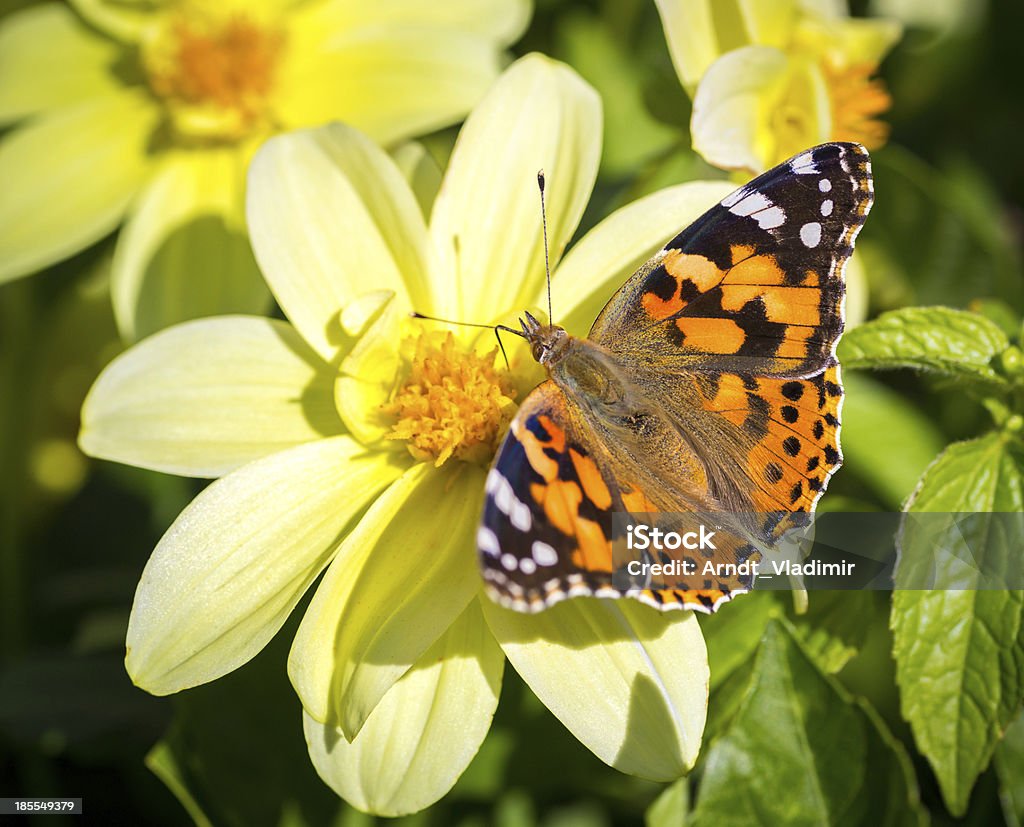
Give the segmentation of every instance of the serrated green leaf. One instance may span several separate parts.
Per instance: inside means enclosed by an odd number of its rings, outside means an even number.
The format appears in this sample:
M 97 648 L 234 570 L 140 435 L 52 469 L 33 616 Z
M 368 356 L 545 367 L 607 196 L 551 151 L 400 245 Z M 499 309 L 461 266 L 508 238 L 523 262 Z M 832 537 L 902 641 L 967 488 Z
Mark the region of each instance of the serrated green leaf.
M 689 808 L 689 783 L 687 778 L 681 778 L 667 787 L 648 808 L 644 817 L 645 827 L 685 827 Z
M 842 414 L 841 440 L 845 461 L 841 474 L 853 474 L 870 485 L 885 506 L 897 511 L 913 490 L 922 473 L 946 442 L 931 420 L 902 396 L 868 376 L 847 372 L 843 377 L 846 393 Z
M 791 627 L 783 621 L 771 622 L 759 650 L 748 691 L 732 724 L 709 750 L 692 823 L 717 827 L 760 825 L 906 825 L 924 821 L 908 759 L 876 715 L 864 702 L 853 701 L 837 683 L 822 674 L 794 639 Z
M 979 583 L 977 569 L 966 566 L 954 547 L 963 523 L 951 522 L 945 532 L 928 531 L 926 521 L 907 519 L 900 536 L 901 560 L 897 571 L 891 618 L 902 715 L 911 725 L 919 750 L 930 761 L 948 809 L 956 816 L 965 813 L 975 780 L 988 764 L 1000 736 L 1024 698 L 1024 591 L 971 590 Z M 974 547 L 964 546 L 976 561 L 982 557 L 985 570 L 999 563 L 995 558 L 1018 554 L 1023 515 L 987 516 L 988 512 L 1019 512 L 1024 510 L 1024 463 L 1019 448 L 996 432 L 980 438 L 952 445 L 928 468 L 907 511 L 912 512 L 970 513 L 971 534 L 965 537 Z M 932 570 L 936 585 L 949 582 L 951 589 L 910 590 L 899 586 L 917 584 L 923 567 L 934 557 Z M 934 549 L 954 549 L 954 553 L 935 554 Z
M 999 781 L 1001 802 L 1008 827 L 1020 827 L 1024 822 L 1024 714 L 1019 714 L 1016 719 L 1007 729 L 1002 740 L 995 750 L 993 761 Z
M 839 355 L 845 368 L 907 368 L 936 371 L 960 378 L 996 382 L 1004 381 L 991 366 L 991 361 L 1009 345 L 1008 338 L 998 324 L 979 314 L 945 307 L 912 307 L 888 312 L 849 331 L 840 342 Z

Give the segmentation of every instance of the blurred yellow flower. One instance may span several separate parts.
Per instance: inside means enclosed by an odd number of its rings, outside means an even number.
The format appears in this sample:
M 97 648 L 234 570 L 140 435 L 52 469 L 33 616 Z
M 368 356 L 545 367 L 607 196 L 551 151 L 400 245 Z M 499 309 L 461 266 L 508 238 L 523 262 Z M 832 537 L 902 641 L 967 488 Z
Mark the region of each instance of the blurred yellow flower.
M 244 215 L 245 169 L 258 144 L 278 131 L 342 119 L 385 145 L 454 123 L 464 116 L 499 73 L 503 48 L 521 36 L 530 16 L 530 0 L 469 0 L 440 4 L 400 0 L 370 4 L 355 0 L 157 0 L 145 3 L 74 0 L 74 10 L 51 2 L 7 16 L 0 27 L 0 125 L 14 126 L 0 146 L 0 282 L 26 275 L 86 248 L 125 221 L 113 260 L 112 294 L 119 327 L 126 338 L 137 338 L 177 321 L 223 312 L 263 312 L 269 299 L 246 239 Z
M 536 368 L 521 346 L 510 350 L 511 372 L 495 356 L 493 334 L 411 319 L 410 311 L 483 321 L 541 302 L 545 281 L 536 172 L 547 171 L 554 307 L 570 330 L 583 332 L 615 288 L 669 237 L 731 189 L 724 182 L 686 184 L 653 194 L 611 215 L 561 258 L 587 203 L 598 169 L 602 120 L 598 96 L 569 67 L 532 54 L 509 68 L 465 122 L 427 221 L 415 196 L 392 158 L 352 127 L 337 125 L 276 136 L 257 153 L 249 173 L 248 216 L 256 257 L 289 323 L 241 316 L 199 320 L 172 327 L 133 347 L 104 370 L 84 405 L 80 445 L 90 455 L 180 474 L 219 477 L 177 518 L 154 552 L 140 582 L 129 625 L 127 667 L 138 686 L 165 695 L 224 675 L 257 654 L 323 571 L 292 646 L 288 672 L 302 702 L 308 750 L 320 776 L 348 801 L 365 811 L 393 815 L 423 809 L 447 791 L 472 759 L 491 724 L 506 656 L 541 700 L 597 757 L 625 772 L 660 780 L 677 778 L 694 765 L 705 719 L 709 672 L 703 638 L 693 616 L 667 615 L 631 601 L 571 600 L 532 617 L 502 609 L 483 596 L 474 547 L 487 465 L 515 404 L 536 380 Z
M 808 147 L 828 140 L 857 141 L 874 150 L 887 140 L 888 126 L 877 118 L 890 108 L 890 98 L 883 83 L 874 76 L 882 59 L 901 37 L 901 25 L 893 20 L 851 18 L 845 13 L 843 0 L 724 0 L 656 0 L 677 74 L 693 100 L 691 128 L 693 146 L 711 165 L 757 174 Z

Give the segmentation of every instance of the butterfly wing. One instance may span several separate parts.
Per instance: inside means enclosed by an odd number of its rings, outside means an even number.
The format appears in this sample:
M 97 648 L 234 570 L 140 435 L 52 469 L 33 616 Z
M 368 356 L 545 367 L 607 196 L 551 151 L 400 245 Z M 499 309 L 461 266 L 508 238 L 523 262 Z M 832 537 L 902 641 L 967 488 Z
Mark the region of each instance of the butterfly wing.
M 590 338 L 630 362 L 657 362 L 659 368 L 797 378 L 818 374 L 833 361 L 834 346 L 843 329 L 843 269 L 873 200 L 869 156 L 864 148 L 854 143 L 833 143 L 817 146 L 759 176 L 724 199 L 678 235 L 633 275 L 608 303 L 591 329 Z
M 842 387 L 834 350 L 843 329 L 844 269 L 873 200 L 869 154 L 858 144 L 834 143 L 817 146 L 770 170 L 734 192 L 673 239 L 613 296 L 593 326 L 590 338 L 644 375 L 640 381 L 685 432 L 714 435 L 715 450 L 706 457 L 720 499 L 732 508 L 774 513 L 763 539 L 770 541 L 799 520 L 779 518 L 779 514 L 811 512 L 841 459 L 839 436 Z
M 488 475 L 484 511 L 477 537 L 479 560 L 488 593 L 501 605 L 523 611 L 538 611 L 566 597 L 589 595 L 604 597 L 631 596 L 662 609 L 683 608 L 710 611 L 751 585 L 742 577 L 675 579 L 666 587 L 623 587 L 622 570 L 614 581 L 612 512 L 649 513 L 661 510 L 640 486 L 632 485 L 615 461 L 614 454 L 598 441 L 593 431 L 581 424 L 580 414 L 553 381 L 545 381 L 529 395 L 515 417 Z M 754 549 L 733 538 L 720 541 L 715 557 L 741 563 Z

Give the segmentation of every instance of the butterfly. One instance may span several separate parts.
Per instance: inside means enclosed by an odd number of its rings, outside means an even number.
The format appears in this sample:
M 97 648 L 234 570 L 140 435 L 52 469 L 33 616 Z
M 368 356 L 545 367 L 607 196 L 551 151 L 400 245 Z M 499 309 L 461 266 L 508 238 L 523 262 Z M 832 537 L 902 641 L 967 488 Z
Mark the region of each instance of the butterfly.
M 672 239 L 630 277 L 605 306 L 584 340 L 526 313 L 519 332 L 550 377 L 529 394 L 515 416 L 487 476 L 485 504 L 477 536 L 478 557 L 487 593 L 506 608 L 534 612 L 575 595 L 630 596 L 661 609 L 685 608 L 708 612 L 751 587 L 751 576 L 683 578 L 669 587 L 633 582 L 626 587 L 613 574 L 613 513 L 691 512 L 751 515 L 729 535 L 737 539 L 723 554 L 741 563 L 811 512 L 841 460 L 839 440 L 842 388 L 835 348 L 844 326 L 844 269 L 873 200 L 870 160 L 865 148 L 856 143 L 828 143 L 811 148 L 740 187 Z

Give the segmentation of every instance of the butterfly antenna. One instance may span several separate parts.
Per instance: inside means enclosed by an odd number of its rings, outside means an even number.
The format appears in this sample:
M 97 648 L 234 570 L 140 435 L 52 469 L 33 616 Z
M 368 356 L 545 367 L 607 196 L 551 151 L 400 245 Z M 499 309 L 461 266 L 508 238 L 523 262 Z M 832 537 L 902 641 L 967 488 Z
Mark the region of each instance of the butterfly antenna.
M 548 319 L 548 324 L 553 324 L 551 289 L 551 282 L 548 241 L 546 219 L 545 196 L 545 176 L 543 170 L 540 170 L 537 175 L 537 179 L 540 196 L 545 263 L 547 294 L 549 312 Z
M 493 329 L 507 369 L 510 369 L 510 365 L 499 331 L 511 333 L 525 339 L 525 334 L 521 331 L 515 329 L 504 325 L 493 325 L 478 323 L 451 320 L 419 313 L 413 310 L 410 314 L 411 318 L 460 326 Z

